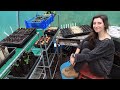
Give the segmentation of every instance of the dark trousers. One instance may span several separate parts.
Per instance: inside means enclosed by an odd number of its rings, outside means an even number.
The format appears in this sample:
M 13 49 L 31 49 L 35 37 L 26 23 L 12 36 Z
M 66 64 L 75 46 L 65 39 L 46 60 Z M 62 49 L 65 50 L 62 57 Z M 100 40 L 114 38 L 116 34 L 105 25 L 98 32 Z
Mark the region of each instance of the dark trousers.
M 81 62 L 77 62 L 74 67 L 75 71 L 78 72 L 79 72 L 83 65 L 86 63 L 89 65 L 91 72 L 92 72 L 97 75 L 100 76 L 106 76 L 104 72 L 99 65 L 98 65 L 96 60 L 89 62 L 85 61 Z M 89 41 L 85 41 L 83 44 L 81 50 L 80 48 L 81 52 L 79 53 L 83 54 L 86 54 L 92 50 L 89 49 L 88 42 Z

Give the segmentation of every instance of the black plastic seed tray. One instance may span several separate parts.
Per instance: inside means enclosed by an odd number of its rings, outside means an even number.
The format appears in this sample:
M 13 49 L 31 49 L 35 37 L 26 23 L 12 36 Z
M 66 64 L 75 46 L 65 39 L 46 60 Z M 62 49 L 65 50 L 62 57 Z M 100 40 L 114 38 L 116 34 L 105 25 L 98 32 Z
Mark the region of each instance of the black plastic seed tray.
M 0 44 L 6 46 L 11 47 L 15 47 L 22 48 L 32 37 L 36 34 L 36 30 L 32 29 L 33 30 L 29 30 L 29 32 L 24 30 L 18 30 L 16 31 L 12 34 L 1 41 Z
M 84 31 L 80 33 L 73 33 L 71 29 L 70 28 L 60 29 L 61 33 L 64 38 L 69 38 L 83 35 L 86 35 L 93 31 L 89 25 L 82 25 L 78 27 L 80 28 Z
M 80 28 L 82 28 L 83 32 L 83 34 L 88 34 L 93 31 L 91 27 L 88 25 L 81 25 Z
M 36 33 L 36 29 L 34 28 L 19 28 L 12 34 L 20 34 L 29 35 L 33 33 Z
M 11 73 L 7 76 L 9 79 L 28 79 L 31 74 L 33 71 L 39 60 L 39 57 L 37 56 L 36 55 L 34 61 L 35 59 L 35 61 L 33 65 L 29 70 L 28 73 L 24 74 L 25 73 L 16 74 L 19 76 L 15 76 Z M 11 72 L 12 72 L 13 68 L 12 66 Z M 20 67 L 19 71 L 21 69 L 22 70 Z M 17 72 L 16 71 L 16 73 L 17 73 Z M 20 74 L 21 74 L 21 75 L 20 76 Z
M 1 62 L 0 63 L 0 68 L 12 57 L 15 53 L 16 47 L 7 47 L 8 49 L 9 55 Z
M 0 43 L 5 46 L 12 47 L 20 47 L 20 48 L 24 46 L 25 44 L 29 39 L 29 35 L 23 35 L 13 34 L 9 36 L 2 40 Z

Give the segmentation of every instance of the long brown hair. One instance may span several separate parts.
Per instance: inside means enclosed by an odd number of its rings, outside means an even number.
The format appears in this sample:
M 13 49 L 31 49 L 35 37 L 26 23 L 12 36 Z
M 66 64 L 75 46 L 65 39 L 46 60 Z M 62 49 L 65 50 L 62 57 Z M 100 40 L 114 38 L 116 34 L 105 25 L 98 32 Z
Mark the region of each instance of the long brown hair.
M 108 17 L 105 15 L 97 15 L 95 16 L 94 16 L 91 23 L 91 27 L 93 30 L 94 31 L 90 33 L 88 37 L 89 41 L 88 39 L 89 43 L 90 50 L 91 48 L 92 50 L 95 46 L 95 39 L 99 38 L 98 37 L 98 33 L 95 32 L 93 28 L 93 22 L 95 18 L 101 18 L 103 22 L 105 27 L 104 27 L 106 31 L 108 29 L 109 25 L 108 21 Z

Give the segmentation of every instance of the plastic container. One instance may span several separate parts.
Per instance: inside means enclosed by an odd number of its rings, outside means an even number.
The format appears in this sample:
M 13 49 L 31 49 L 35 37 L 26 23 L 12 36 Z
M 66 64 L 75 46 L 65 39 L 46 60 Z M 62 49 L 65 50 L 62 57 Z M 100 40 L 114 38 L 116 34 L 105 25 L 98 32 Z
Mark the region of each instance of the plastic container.
M 50 24 L 50 23 L 54 21 L 54 17 L 52 13 L 46 21 L 46 26 L 47 28 Z
M 51 22 L 55 21 L 54 20 L 54 14 L 51 14 Z
M 11 73 L 8 75 L 8 78 L 11 79 L 28 79 L 31 74 L 33 71 L 38 62 L 40 58 L 37 56 L 35 56 L 35 61 L 33 65 L 30 69 L 28 73 L 26 74 L 22 74 L 25 76 L 13 76 L 13 74 Z M 12 67 L 11 71 L 12 71 L 13 67 Z
M 63 70 L 61 69 L 63 69 L 70 66 L 72 64 L 68 61 L 64 63 L 60 66 L 60 70 L 62 79 L 76 79 L 74 77 L 68 78 L 63 75 L 61 71 Z
M 46 29 L 50 24 L 50 23 L 54 21 L 54 15 L 52 14 L 49 16 L 50 17 L 45 20 L 42 20 L 37 22 L 33 22 L 37 16 L 32 18 L 33 19 L 27 20 L 25 20 L 26 29 L 27 28 L 33 28 L 42 29 Z
M 16 47 L 8 47 L 8 50 L 10 54 L 1 62 L 0 63 L 0 68 L 12 57 L 15 53 Z
M 13 33 L 12 34 L 1 41 L 0 43 L 5 46 L 12 47 L 16 47 L 20 48 L 24 47 L 27 42 L 36 34 L 36 30 L 33 31 L 29 34 L 20 34 L 22 35 Z M 17 38 L 18 38 L 18 39 L 17 40 Z M 8 42 L 8 40 L 9 40 L 9 41 Z
M 43 20 L 39 22 L 31 22 L 36 18 L 33 18 L 27 21 L 26 19 L 25 22 L 26 28 L 35 28 L 40 29 L 38 28 L 45 29 L 46 27 L 45 20 Z

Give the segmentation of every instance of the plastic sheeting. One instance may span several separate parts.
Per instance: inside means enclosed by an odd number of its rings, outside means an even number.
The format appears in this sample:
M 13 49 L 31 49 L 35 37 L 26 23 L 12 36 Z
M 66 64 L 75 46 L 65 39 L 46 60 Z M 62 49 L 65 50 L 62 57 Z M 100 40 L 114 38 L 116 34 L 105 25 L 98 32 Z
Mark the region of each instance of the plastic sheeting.
M 8 35 L 12 33 L 18 26 L 16 25 L 18 25 L 17 22 L 17 11 L 0 11 L 0 41 Z

